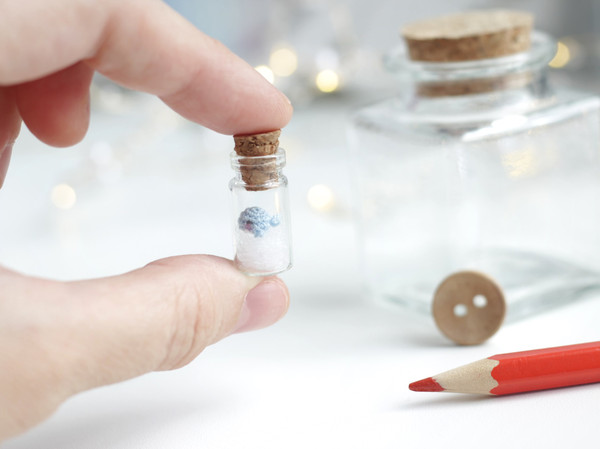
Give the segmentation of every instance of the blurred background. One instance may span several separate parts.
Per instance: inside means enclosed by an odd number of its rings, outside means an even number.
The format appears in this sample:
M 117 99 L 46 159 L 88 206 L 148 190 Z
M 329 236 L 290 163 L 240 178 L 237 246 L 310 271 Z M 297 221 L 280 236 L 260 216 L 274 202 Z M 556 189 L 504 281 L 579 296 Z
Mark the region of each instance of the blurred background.
M 498 407 L 496 401 L 423 402 L 408 395 L 405 385 L 421 376 L 496 353 L 597 339 L 597 314 L 574 307 L 532 322 L 518 323 L 496 334 L 487 347 L 454 347 L 435 330 L 432 319 L 427 325 L 367 304 L 361 289 L 356 233 L 352 217 L 352 182 L 347 164 L 346 130 L 351 112 L 358 108 L 394 95 L 400 85 L 382 66 L 383 55 L 400 44 L 399 29 L 406 22 L 451 12 L 497 7 L 527 10 L 535 13 L 536 27 L 560 40 L 550 71 L 554 82 L 600 93 L 600 3 L 592 0 L 453 1 L 433 0 L 171 0 L 167 1 L 203 31 L 227 45 L 286 93 L 296 107 L 293 120 L 282 132 L 281 145 L 287 150 L 294 246 L 294 268 L 282 275 L 291 289 L 292 305 L 287 317 L 271 329 L 227 339 L 186 368 L 172 373 L 159 373 L 85 394 L 69 402 L 51 421 L 9 447 L 14 448 L 49 447 L 313 447 L 401 447 L 433 447 L 470 437 L 474 447 L 480 447 L 485 422 L 490 428 L 486 438 L 497 433 L 496 420 L 513 420 L 511 431 L 502 435 L 523 446 L 522 433 L 553 438 L 550 428 L 595 430 L 587 424 L 598 399 L 588 389 L 554 392 L 562 399 L 558 408 L 554 395 L 514 398 L 514 409 Z M 48 148 L 23 129 L 14 149 L 12 162 L 0 198 L 0 264 L 29 274 L 64 280 L 112 275 L 142 266 L 153 260 L 177 254 L 208 253 L 232 258 L 232 222 L 228 184 L 234 173 L 228 163 L 234 140 L 182 119 L 154 97 L 120 88 L 98 75 L 92 84 L 92 122 L 86 138 L 73 148 Z M 564 444 L 574 445 L 573 432 L 588 443 L 593 435 L 568 431 Z M 447 422 L 448 432 L 432 431 L 431 423 Z M 531 417 L 545 418 L 532 428 Z M 545 421 L 554 409 L 557 421 Z
M 350 113 L 358 107 L 392 96 L 398 89 L 397 81 L 383 69 L 382 56 L 400 43 L 399 30 L 404 23 L 430 16 L 470 9 L 499 7 L 527 10 L 535 13 L 536 27 L 560 39 L 556 56 L 551 63 L 555 83 L 600 91 L 600 3 L 590 0 L 574 2 L 555 0 L 491 1 L 482 0 L 405 2 L 394 0 L 243 0 L 199 1 L 168 0 L 173 7 L 208 34 L 227 45 L 288 95 L 295 107 L 295 117 L 283 133 L 281 143 L 288 153 L 287 173 L 290 183 L 294 228 L 296 270 L 286 274 L 291 284 L 306 287 L 306 280 L 327 290 L 332 288 L 332 267 L 342 283 L 357 280 L 356 247 L 352 217 L 351 183 L 346 164 L 346 128 Z M 233 147 L 232 139 L 183 120 L 153 97 L 125 90 L 98 76 L 92 87 L 92 120 L 88 136 L 74 148 L 49 149 L 24 130 L 15 148 L 11 169 L 0 197 L 0 263 L 33 274 L 68 279 L 105 275 L 127 270 L 168 255 L 200 252 L 232 257 L 228 181 L 233 175 L 227 156 Z
M 370 90 L 380 88 L 381 54 L 399 43 L 399 30 L 403 24 L 428 17 L 470 9 L 491 8 L 508 8 L 525 10 L 534 13 L 537 28 L 561 39 L 565 47 L 558 65 L 570 72 L 590 71 L 589 76 L 595 75 L 600 55 L 598 28 L 600 17 L 600 4 L 592 0 L 584 0 L 574 3 L 563 0 L 507 0 L 503 1 L 479 0 L 458 0 L 450 2 L 428 0 L 410 3 L 404 1 L 382 0 L 369 1 L 353 0 L 259 0 L 247 1 L 227 0 L 219 2 L 187 2 L 180 0 L 169 0 L 170 4 L 208 34 L 220 40 L 264 73 L 294 99 L 297 106 L 307 101 L 318 92 L 334 90 L 367 94 Z M 334 72 L 326 75 L 323 71 Z

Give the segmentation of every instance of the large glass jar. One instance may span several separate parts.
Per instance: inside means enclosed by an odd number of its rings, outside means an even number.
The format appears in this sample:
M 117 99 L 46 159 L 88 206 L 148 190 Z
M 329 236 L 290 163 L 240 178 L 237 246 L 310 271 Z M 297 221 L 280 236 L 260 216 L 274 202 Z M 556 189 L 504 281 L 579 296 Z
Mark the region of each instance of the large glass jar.
M 465 269 L 481 271 L 496 280 L 507 298 L 507 319 L 524 316 L 557 304 L 564 304 L 600 285 L 600 100 L 590 94 L 551 88 L 547 78 L 547 64 L 555 53 L 556 43 L 545 34 L 533 32 L 530 51 L 497 58 L 462 62 L 417 62 L 409 60 L 402 49 L 389 56 L 387 67 L 405 78 L 400 96 L 358 111 L 353 117 L 350 133 L 364 276 L 371 296 L 428 314 L 436 286 L 451 273 Z

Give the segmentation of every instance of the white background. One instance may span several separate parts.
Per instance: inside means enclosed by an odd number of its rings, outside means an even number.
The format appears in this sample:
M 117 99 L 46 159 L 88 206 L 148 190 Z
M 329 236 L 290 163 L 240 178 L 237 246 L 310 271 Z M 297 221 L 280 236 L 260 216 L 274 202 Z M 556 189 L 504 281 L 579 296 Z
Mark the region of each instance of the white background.
M 351 213 L 351 192 L 345 162 L 344 126 L 348 107 L 326 99 L 298 112 L 283 135 L 282 144 L 287 150 L 292 202 L 295 267 L 283 276 L 290 286 L 292 303 L 288 316 L 272 328 L 231 337 L 208 349 L 189 366 L 174 372 L 153 373 L 127 382 L 83 393 L 65 403 L 47 422 L 3 445 L 6 449 L 53 448 L 326 448 L 473 447 L 593 447 L 597 441 L 597 412 L 600 401 L 600 384 L 503 397 L 482 397 L 444 393 L 417 393 L 407 390 L 408 383 L 493 354 L 597 340 L 600 298 L 593 298 L 504 327 L 483 346 L 456 347 L 442 337 L 427 317 L 418 318 L 374 304 L 362 294 Z M 0 193 L 0 263 L 27 273 L 61 279 L 76 279 L 120 273 L 167 255 L 203 252 L 231 256 L 227 182 L 232 174 L 227 161 L 232 141 L 179 119 L 158 102 L 142 95 L 120 97 L 113 112 L 94 110 L 89 136 L 74 149 L 51 149 L 39 143 L 24 130 L 16 149 L 5 187 Z M 319 182 L 330 186 L 336 195 L 336 208 L 329 212 L 314 211 L 305 200 L 308 189 Z M 63 181 L 73 186 L 79 198 L 71 210 L 58 210 L 50 200 L 52 188 Z

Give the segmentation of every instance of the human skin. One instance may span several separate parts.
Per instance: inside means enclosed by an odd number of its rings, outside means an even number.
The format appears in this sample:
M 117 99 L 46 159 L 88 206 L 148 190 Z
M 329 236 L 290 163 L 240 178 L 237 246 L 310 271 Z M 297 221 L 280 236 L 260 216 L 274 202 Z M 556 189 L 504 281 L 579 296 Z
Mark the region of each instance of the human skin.
M 119 382 L 151 371 L 176 369 L 190 362 L 206 347 L 231 334 L 262 328 L 279 320 L 288 309 L 289 293 L 281 279 L 248 277 L 239 272 L 229 260 L 207 255 L 169 257 L 122 275 L 93 280 L 61 282 L 33 277 L 0 267 L 0 440 L 16 435 L 45 419 L 69 396 L 94 387 Z M 95 70 L 125 87 L 155 94 L 183 117 L 224 134 L 246 134 L 282 128 L 289 122 L 293 110 L 287 98 L 263 79 L 255 70 L 216 41 L 205 35 L 159 0 L 30 0 L 24 1 L 0 0 L 3 22 L 0 28 L 0 61 L 9 62 L 0 64 L 0 188 L 4 183 L 13 147 L 22 122 L 42 141 L 52 146 L 70 146 L 83 139 L 89 124 L 89 87 Z

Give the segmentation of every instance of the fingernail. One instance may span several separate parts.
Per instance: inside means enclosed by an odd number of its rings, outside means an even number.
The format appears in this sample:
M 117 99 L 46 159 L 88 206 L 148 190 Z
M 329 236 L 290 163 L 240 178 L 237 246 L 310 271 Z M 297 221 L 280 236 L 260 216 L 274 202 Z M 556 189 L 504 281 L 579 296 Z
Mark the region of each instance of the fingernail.
M 4 149 L 0 155 L 0 188 L 2 187 L 5 179 L 12 151 L 13 143 L 6 145 Z
M 284 316 L 288 308 L 289 300 L 289 296 L 288 291 L 284 283 L 278 278 L 268 278 L 249 291 L 244 301 L 238 322 L 234 329 L 233 333 L 239 333 L 263 328 L 275 323 Z

